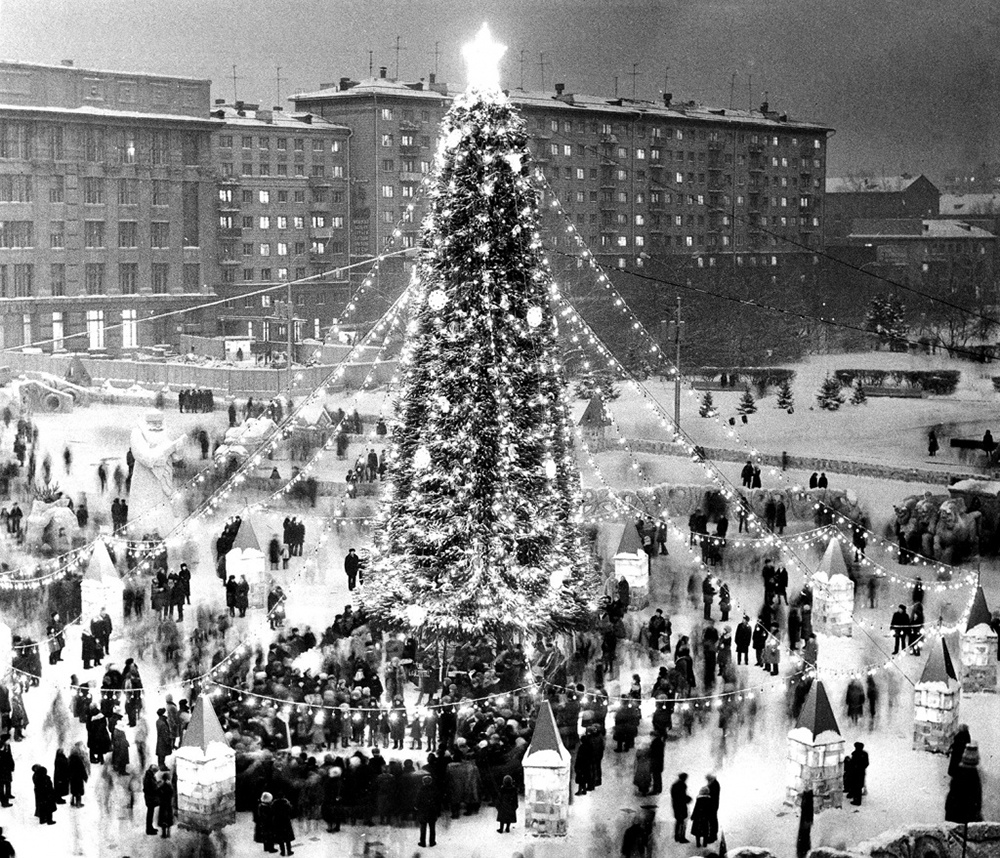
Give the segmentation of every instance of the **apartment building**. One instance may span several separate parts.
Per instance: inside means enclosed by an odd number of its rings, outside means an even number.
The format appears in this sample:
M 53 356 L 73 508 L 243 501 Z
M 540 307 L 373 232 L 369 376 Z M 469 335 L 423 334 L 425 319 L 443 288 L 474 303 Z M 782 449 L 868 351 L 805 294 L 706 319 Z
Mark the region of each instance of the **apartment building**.
M 287 297 L 290 290 L 294 344 L 306 338 L 321 338 L 347 297 L 347 266 L 353 249 L 348 220 L 351 190 L 348 180 L 350 130 L 307 112 L 285 112 L 279 107 L 264 109 L 257 104 L 216 102 L 210 115 L 217 125 L 212 135 L 211 158 L 216 180 L 219 280 L 216 288 L 221 298 L 229 299 L 214 316 L 217 320 L 216 334 L 253 340 L 253 352 L 264 355 L 286 350 L 288 317 Z M 292 283 L 289 288 L 267 290 L 269 286 Z
M 629 99 L 610 99 L 570 93 L 559 84 L 553 92 L 512 91 L 508 94 L 527 119 L 534 157 L 570 220 L 603 264 L 623 269 L 642 267 L 648 257 L 677 259 L 693 268 L 713 267 L 724 258 L 738 265 L 776 267 L 780 265 L 816 261 L 810 252 L 823 246 L 827 126 L 792 120 L 764 105 L 757 111 L 713 109 L 692 102 L 674 103 L 669 95 L 660 103 Z M 308 110 L 352 129 L 356 154 L 351 167 L 355 192 L 351 217 L 356 253 L 372 253 L 396 236 L 397 247 L 416 244 L 423 205 L 419 184 L 431 169 L 437 128 L 451 101 L 446 87 L 434 79 L 406 82 L 389 79 L 384 68 L 379 77 L 358 82 L 345 77 L 316 91 L 290 96 L 298 110 Z M 576 242 L 558 229 L 567 248 Z
M 177 344 L 179 333 L 201 330 L 193 315 L 180 312 L 210 300 L 215 279 L 215 181 L 210 162 L 209 80 L 75 68 L 68 60 L 61 65 L 0 62 L 0 300 L 0 349 L 38 344 L 44 350 L 81 350 L 117 352 L 160 343 Z

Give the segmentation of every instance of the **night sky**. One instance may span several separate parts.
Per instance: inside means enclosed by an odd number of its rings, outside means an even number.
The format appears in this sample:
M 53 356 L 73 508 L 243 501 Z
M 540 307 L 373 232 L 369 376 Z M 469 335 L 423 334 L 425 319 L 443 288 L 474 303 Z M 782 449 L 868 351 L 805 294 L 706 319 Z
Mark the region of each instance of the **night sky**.
M 694 98 L 718 106 L 760 104 L 767 90 L 772 108 L 837 128 L 830 147 L 830 174 L 924 172 L 937 177 L 949 167 L 1000 159 L 997 124 L 1000 113 L 1000 5 L 993 0 L 619 0 L 499 0 L 478 4 L 464 0 L 126 0 L 0 0 L 0 57 L 51 63 L 70 57 L 80 66 L 167 73 L 212 78 L 214 97 L 233 98 L 232 65 L 237 64 L 239 98 L 273 105 L 293 92 L 319 88 L 320 83 L 367 75 L 371 48 L 375 64 L 396 72 L 396 36 L 401 36 L 400 77 L 419 78 L 434 70 L 436 42 L 440 45 L 439 76 L 454 86 L 465 81 L 459 49 L 487 19 L 497 38 L 510 47 L 504 65 L 504 84 L 514 89 L 523 79 L 526 89 L 540 88 L 539 52 L 545 52 L 545 86 L 564 81 L 568 90 L 612 96 L 633 94 L 633 63 L 638 63 L 635 91 L 639 97 L 658 99 L 665 83 L 676 99 Z

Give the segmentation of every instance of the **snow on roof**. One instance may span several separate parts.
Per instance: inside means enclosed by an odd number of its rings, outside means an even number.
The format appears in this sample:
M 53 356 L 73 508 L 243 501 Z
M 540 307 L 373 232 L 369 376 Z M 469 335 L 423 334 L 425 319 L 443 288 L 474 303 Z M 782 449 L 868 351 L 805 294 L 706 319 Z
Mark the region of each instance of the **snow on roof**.
M 209 744 L 218 742 L 228 746 L 225 735 L 213 706 L 207 695 L 202 694 L 197 699 L 194 705 L 190 722 L 183 736 L 182 747 L 197 747 L 207 754 Z
M 870 238 L 923 239 L 950 239 L 979 240 L 996 238 L 993 234 L 986 230 L 963 221 L 940 219 L 907 219 L 887 218 L 885 219 L 861 219 L 855 220 L 849 237 L 857 239 Z
M 967 493 L 976 494 L 983 494 L 995 497 L 1000 497 L 1000 481 L 971 478 L 969 479 L 961 480 L 948 487 L 950 493 L 955 494 Z
M 330 422 L 330 416 L 323 404 L 317 401 L 311 401 L 301 408 L 295 416 L 295 422 L 301 424 L 312 426 Z
M 157 73 L 101 69 L 60 63 L 52 63 L 30 62 L 15 60 L 0 60 L 0 67 L 5 68 L 13 67 L 42 68 L 55 69 L 66 72 L 77 72 L 87 74 L 99 74 L 125 78 L 138 77 L 169 81 L 197 82 L 207 84 L 211 83 L 211 79 Z
M 975 193 L 973 194 L 941 194 L 939 210 L 941 215 L 993 215 L 1000 214 L 1000 193 Z
M 233 549 L 247 550 L 250 549 L 262 552 L 262 542 L 252 519 L 247 515 L 241 519 L 240 526 L 232 546 Z
M 815 680 L 809 690 L 796 723 L 796 728 L 805 728 L 810 731 L 814 741 L 823 733 L 830 732 L 839 735 L 839 729 L 822 680 Z
M 168 114 L 139 111 L 132 111 L 84 106 L 73 108 L 68 108 L 39 105 L 24 105 L 0 104 L 0 112 L 12 112 L 57 114 L 64 117 L 101 118 L 114 118 L 140 120 L 149 120 L 172 121 L 202 125 L 216 121 L 205 117 L 193 116 L 185 114 Z
M 904 191 L 925 176 L 911 176 L 906 174 L 897 176 L 869 177 L 827 177 L 825 189 L 827 193 L 899 193 Z
M 957 681 L 957 676 L 948 648 L 946 640 L 942 637 L 939 645 L 933 644 L 926 664 L 923 671 L 919 684 L 934 683 L 940 683 L 948 686 L 950 681 Z
M 966 631 L 967 632 L 978 626 L 984 624 L 989 625 L 992 619 L 992 616 L 987 605 L 984 592 L 981 585 L 977 587 L 967 622 Z
M 595 111 L 633 115 L 639 113 L 662 118 L 680 120 L 688 119 L 745 125 L 752 125 L 825 132 L 833 129 L 816 123 L 790 119 L 780 113 L 715 108 L 692 101 L 674 102 L 668 107 L 661 103 L 640 99 L 610 98 L 582 93 L 565 93 L 561 95 L 551 91 L 533 91 L 514 89 L 507 91 L 510 101 L 519 107 L 558 108 L 576 112 Z M 385 78 L 368 78 L 342 89 L 335 85 L 316 91 L 294 94 L 289 97 L 291 101 L 325 100 L 377 95 L 442 100 L 449 100 L 457 94 L 429 89 L 426 82 L 407 82 Z
M 559 735 L 549 700 L 544 700 L 540 706 L 532 736 L 527 752 L 523 760 L 523 765 L 531 765 L 556 766 L 555 760 L 549 755 L 553 753 L 558 756 L 559 764 L 565 764 L 569 755 Z M 537 761 L 531 759 L 534 754 L 545 755 L 539 757 Z
M 280 128 L 290 128 L 307 131 L 311 128 L 324 131 L 335 130 L 349 131 L 347 127 L 333 123 L 315 114 L 307 112 L 288 112 L 280 110 L 263 111 L 259 108 L 251 109 L 245 108 L 237 109 L 234 105 L 216 105 L 211 111 L 211 117 L 224 120 L 227 125 Z M 268 112 L 271 116 L 270 120 L 263 118 Z

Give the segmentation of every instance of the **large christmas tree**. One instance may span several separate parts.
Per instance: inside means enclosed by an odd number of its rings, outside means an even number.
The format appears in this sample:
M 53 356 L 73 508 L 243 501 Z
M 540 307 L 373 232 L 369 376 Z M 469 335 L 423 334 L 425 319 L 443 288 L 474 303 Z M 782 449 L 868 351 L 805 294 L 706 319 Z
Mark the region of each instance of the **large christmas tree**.
M 387 485 L 376 528 L 375 552 L 359 598 L 366 611 L 390 627 L 450 640 L 553 631 L 579 625 L 587 614 L 590 562 L 578 533 L 579 490 L 551 303 L 554 292 L 541 249 L 537 192 L 531 183 L 525 123 L 499 88 L 496 63 L 503 49 L 492 42 L 485 27 L 475 43 L 466 48 L 471 86 L 454 101 L 442 124 L 429 212 L 423 224 L 416 317 L 402 358 L 405 372 L 388 461 Z

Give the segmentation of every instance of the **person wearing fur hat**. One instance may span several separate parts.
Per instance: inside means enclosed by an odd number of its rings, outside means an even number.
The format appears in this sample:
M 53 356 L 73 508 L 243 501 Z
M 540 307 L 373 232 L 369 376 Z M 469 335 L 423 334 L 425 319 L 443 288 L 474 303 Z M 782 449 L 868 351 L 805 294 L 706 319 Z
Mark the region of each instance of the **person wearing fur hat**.
M 262 844 L 264 852 L 271 853 L 276 852 L 273 821 L 273 795 L 268 792 L 263 792 L 253 814 L 254 826 L 254 841 Z
M 497 799 L 497 820 L 499 825 L 498 833 L 509 833 L 511 824 L 517 822 L 516 815 L 518 804 L 518 791 L 511 775 L 505 775 Z

